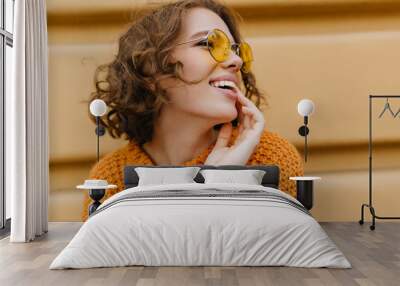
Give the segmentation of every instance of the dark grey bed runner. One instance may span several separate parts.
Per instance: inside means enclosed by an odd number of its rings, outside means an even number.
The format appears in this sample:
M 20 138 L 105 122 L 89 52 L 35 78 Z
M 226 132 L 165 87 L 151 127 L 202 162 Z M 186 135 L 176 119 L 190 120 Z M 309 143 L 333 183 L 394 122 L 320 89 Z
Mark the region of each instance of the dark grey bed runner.
M 207 199 L 214 198 L 239 198 L 251 199 L 253 198 L 258 200 L 262 199 L 266 201 L 274 202 L 291 206 L 299 210 L 308 215 L 311 215 L 309 211 L 302 205 L 282 195 L 275 193 L 266 191 L 254 190 L 231 191 L 223 190 L 218 190 L 214 188 L 209 189 L 195 190 L 178 190 L 139 191 L 130 193 L 123 195 L 115 200 L 111 201 L 94 212 L 90 217 L 91 217 L 117 204 L 128 201 L 136 201 L 154 199 L 182 199 L 203 198 Z

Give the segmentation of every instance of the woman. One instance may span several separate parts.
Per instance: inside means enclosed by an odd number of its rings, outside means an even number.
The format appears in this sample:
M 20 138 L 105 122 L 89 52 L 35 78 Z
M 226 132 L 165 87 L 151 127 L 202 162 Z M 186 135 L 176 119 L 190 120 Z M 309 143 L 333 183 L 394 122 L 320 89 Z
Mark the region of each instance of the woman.
M 120 38 L 118 53 L 114 61 L 99 68 L 96 74 L 96 90 L 91 98 L 101 98 L 111 107 L 104 124 L 112 137 L 117 138 L 123 136 L 130 141 L 126 146 L 107 155 L 91 170 L 90 178 L 106 179 L 110 183 L 118 185 L 118 189 L 107 191 L 106 198 L 123 189 L 123 169 L 125 165 L 133 164 L 142 165 L 226 165 L 230 164 L 241 165 L 276 164 L 281 169 L 280 189 L 294 196 L 296 192 L 294 183 L 289 181 L 288 176 L 300 176 L 304 173 L 300 156 L 294 146 L 276 134 L 264 130 L 264 117 L 258 107 L 263 99 L 255 83 L 255 79 L 250 69 L 252 58 L 250 47 L 242 41 L 233 12 L 226 7 L 211 0 L 186 0 L 163 6 L 151 12 L 132 24 L 128 31 Z M 90 203 L 90 198 L 86 197 L 83 212 L 83 219 L 87 219 L 87 207 Z M 255 99 L 255 104 L 249 99 Z

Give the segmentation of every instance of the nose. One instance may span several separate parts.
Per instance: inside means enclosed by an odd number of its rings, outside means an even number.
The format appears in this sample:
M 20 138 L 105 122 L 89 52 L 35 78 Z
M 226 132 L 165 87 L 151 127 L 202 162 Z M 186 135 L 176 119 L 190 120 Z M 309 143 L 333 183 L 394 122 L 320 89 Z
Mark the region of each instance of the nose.
M 241 58 L 237 55 L 237 53 L 232 50 L 231 49 L 229 58 L 225 61 L 221 63 L 224 68 L 226 69 L 230 69 L 235 72 L 238 72 L 241 68 L 243 64 L 243 62 Z

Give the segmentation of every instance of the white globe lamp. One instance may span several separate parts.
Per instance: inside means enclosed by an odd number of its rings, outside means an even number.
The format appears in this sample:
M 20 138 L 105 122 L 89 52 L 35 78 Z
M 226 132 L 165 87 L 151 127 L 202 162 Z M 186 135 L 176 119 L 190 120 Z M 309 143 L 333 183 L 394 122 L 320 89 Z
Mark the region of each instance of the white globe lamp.
M 92 115 L 95 116 L 96 120 L 96 128 L 95 132 L 97 136 L 97 163 L 99 160 L 99 137 L 104 135 L 105 134 L 105 130 L 104 126 L 101 125 L 100 121 L 100 117 L 106 114 L 107 110 L 107 106 L 106 104 L 103 100 L 99 99 L 94 99 L 90 104 L 89 108 Z
M 308 152 L 307 143 L 307 136 L 309 133 L 309 129 L 307 126 L 308 122 L 308 118 L 313 112 L 315 107 L 313 101 L 312 101 L 308 99 L 303 99 L 298 103 L 297 108 L 298 112 L 304 119 L 304 125 L 301 126 L 298 131 L 300 135 L 304 137 L 305 138 L 305 142 L 304 155 L 305 162 L 307 162 L 307 156 Z

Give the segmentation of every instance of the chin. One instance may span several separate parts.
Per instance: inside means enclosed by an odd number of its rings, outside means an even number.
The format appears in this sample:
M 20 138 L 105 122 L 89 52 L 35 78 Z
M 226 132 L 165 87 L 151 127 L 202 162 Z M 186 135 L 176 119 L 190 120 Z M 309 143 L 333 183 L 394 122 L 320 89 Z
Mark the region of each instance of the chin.
M 198 104 L 196 111 L 192 110 L 192 112 L 197 114 L 198 115 L 205 118 L 209 118 L 216 122 L 216 124 L 224 123 L 229 122 L 237 118 L 238 114 L 235 104 L 232 102 L 214 102 L 214 103 L 203 105 L 200 107 Z
M 237 112 L 236 108 L 231 109 L 233 110 L 220 110 L 217 114 L 218 120 L 221 124 L 222 123 L 230 122 L 236 118 L 237 118 Z

